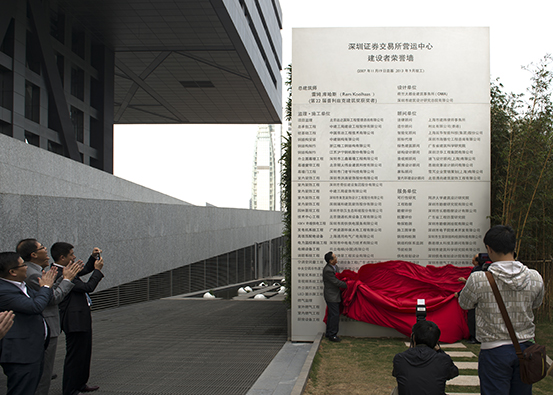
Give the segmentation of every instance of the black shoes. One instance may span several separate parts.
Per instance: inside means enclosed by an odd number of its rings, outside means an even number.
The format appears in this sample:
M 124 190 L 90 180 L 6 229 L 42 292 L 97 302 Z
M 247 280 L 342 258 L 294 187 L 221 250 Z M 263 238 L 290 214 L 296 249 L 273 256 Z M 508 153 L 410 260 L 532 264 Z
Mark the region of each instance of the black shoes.
M 341 342 L 341 339 L 337 336 L 329 336 L 328 339 L 333 342 Z
M 82 388 L 81 388 L 80 392 L 91 392 L 95 391 L 99 389 L 99 386 L 90 386 L 86 385 Z

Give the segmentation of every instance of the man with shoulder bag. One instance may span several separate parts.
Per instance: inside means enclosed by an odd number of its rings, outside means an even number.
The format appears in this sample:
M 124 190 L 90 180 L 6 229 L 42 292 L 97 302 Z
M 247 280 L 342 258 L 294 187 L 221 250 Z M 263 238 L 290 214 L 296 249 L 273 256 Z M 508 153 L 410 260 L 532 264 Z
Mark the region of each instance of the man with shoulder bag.
M 492 263 L 486 272 L 476 272 L 471 275 L 459 297 L 459 305 L 464 309 L 476 308 L 476 337 L 481 343 L 478 365 L 479 374 L 481 395 L 500 395 L 504 394 L 531 395 L 533 379 L 528 378 L 523 364 L 522 370 L 516 347 L 520 349 L 520 357 L 524 360 L 524 352 L 528 355 L 529 347 L 534 346 L 535 327 L 533 310 L 541 305 L 544 295 L 544 285 L 542 277 L 536 270 L 530 269 L 515 259 L 516 234 L 510 226 L 499 225 L 491 228 L 484 237 L 484 243 Z M 501 311 L 501 299 L 508 312 L 505 318 Z M 492 286 L 495 282 L 498 291 L 494 294 Z M 542 365 L 543 373 L 542 379 L 545 375 L 546 365 Z M 508 328 L 511 323 L 513 336 Z M 540 358 L 539 352 L 532 358 Z

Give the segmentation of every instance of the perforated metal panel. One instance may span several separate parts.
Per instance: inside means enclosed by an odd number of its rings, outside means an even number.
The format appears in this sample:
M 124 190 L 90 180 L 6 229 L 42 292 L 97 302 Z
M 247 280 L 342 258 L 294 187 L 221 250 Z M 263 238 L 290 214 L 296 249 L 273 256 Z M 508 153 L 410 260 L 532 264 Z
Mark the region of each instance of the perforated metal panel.
M 91 294 L 93 311 L 117 307 L 172 296 L 213 289 L 219 287 L 245 282 L 276 275 L 282 272 L 281 247 L 285 240 L 281 237 L 214 257 L 144 278 Z M 257 254 L 257 263 L 255 253 L 255 249 L 263 252 Z

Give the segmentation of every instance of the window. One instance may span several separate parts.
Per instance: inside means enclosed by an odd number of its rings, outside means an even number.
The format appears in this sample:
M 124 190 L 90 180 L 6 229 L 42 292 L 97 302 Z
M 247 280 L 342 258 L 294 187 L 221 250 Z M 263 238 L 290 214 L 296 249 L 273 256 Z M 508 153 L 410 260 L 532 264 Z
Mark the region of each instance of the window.
M 40 88 L 28 81 L 26 81 L 25 90 L 25 116 L 26 118 L 40 124 Z
M 12 110 L 13 104 L 13 80 L 11 71 L 0 66 L 0 107 L 3 107 L 7 109 Z
M 59 8 L 56 11 L 54 8 L 50 8 L 50 32 L 51 36 L 63 44 L 64 42 L 65 18 L 65 16 Z
M 25 143 L 38 147 L 40 146 L 40 137 L 37 135 L 28 131 L 25 131 Z
M 85 33 L 75 27 L 73 27 L 72 32 L 72 39 L 71 48 L 73 52 L 83 59 L 85 59 Z
M 12 125 L 6 122 L 0 120 L 0 133 L 13 138 Z
M 84 71 L 76 66 L 71 66 L 71 95 L 81 100 L 84 100 Z
M 48 151 L 61 155 L 64 155 L 64 150 L 62 145 L 53 141 L 49 140 L 48 141 Z
M 59 73 L 61 80 L 62 86 L 64 86 L 64 61 L 64 56 L 58 53 L 57 52 L 55 56 L 56 58 L 56 62 Z
M 26 67 L 37 74 L 41 74 L 41 66 L 40 49 L 38 41 L 36 34 L 27 30 L 26 35 Z
M 72 106 L 71 107 L 70 114 L 74 129 L 75 137 L 78 142 L 84 143 L 84 113 L 80 110 Z

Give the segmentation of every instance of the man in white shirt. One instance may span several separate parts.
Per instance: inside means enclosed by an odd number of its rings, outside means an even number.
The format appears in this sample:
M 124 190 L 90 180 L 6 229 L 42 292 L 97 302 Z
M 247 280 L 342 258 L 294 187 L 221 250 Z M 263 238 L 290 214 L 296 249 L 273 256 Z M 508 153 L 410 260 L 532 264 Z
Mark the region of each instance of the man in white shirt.
M 459 296 L 459 305 L 464 309 L 476 308 L 476 339 L 481 342 L 478 371 L 482 395 L 498 395 L 507 394 L 528 395 L 532 394 L 532 386 L 522 382 L 520 378 L 519 361 L 503 318 L 484 270 L 470 275 L 463 290 Z M 517 338 L 523 350 L 533 343 L 535 334 L 534 316 L 533 311 L 541 305 L 544 295 L 544 285 L 542 277 L 536 270 L 530 269 L 515 259 L 516 234 L 510 226 L 499 225 L 492 227 L 486 234 L 483 240 L 492 263 L 487 269 L 493 275 L 505 304 Z

